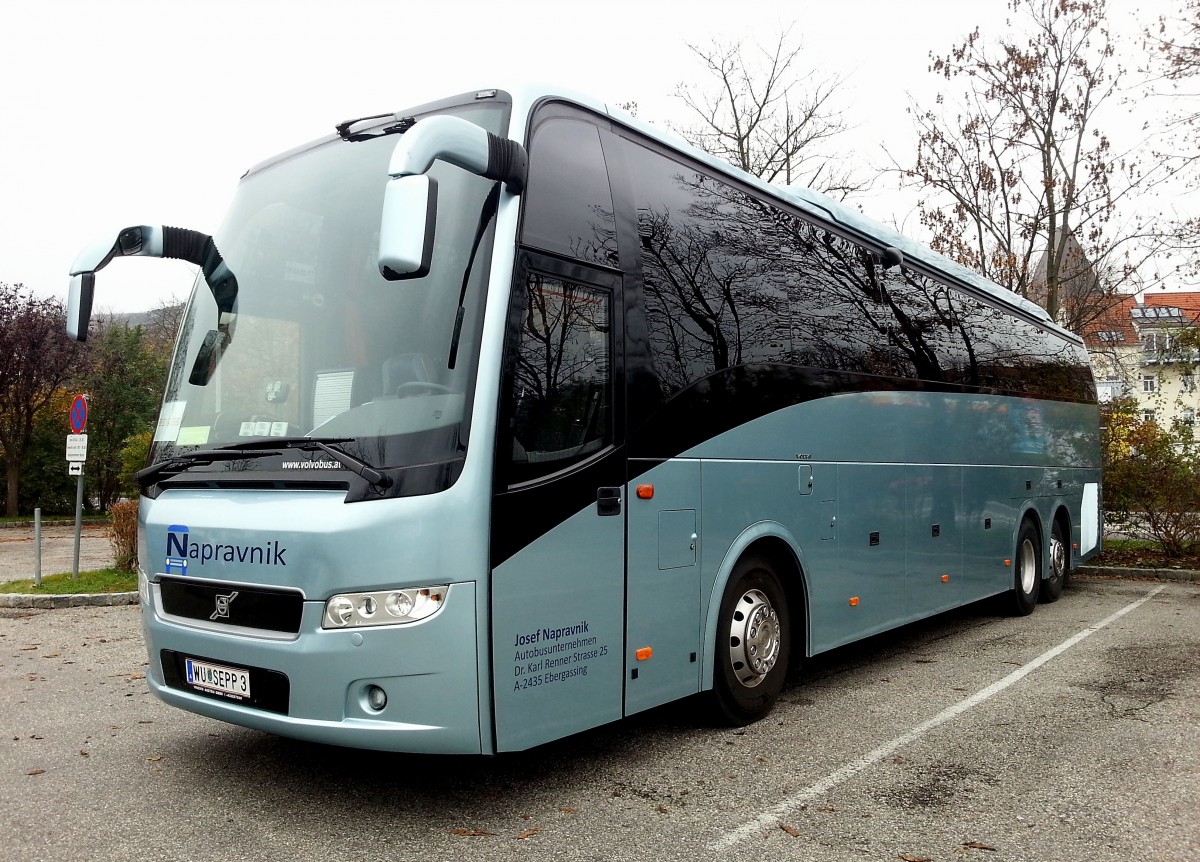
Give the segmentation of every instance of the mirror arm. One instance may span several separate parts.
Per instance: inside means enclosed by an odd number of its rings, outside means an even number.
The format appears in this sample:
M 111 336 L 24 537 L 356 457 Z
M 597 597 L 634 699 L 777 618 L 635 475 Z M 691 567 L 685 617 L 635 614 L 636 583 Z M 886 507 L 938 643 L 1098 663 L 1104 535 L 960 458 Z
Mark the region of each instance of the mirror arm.
M 128 227 L 119 232 L 115 241 L 106 239 L 94 243 L 81 252 L 72 265 L 67 314 L 67 334 L 73 341 L 86 342 L 94 295 L 95 274 L 117 256 L 139 256 L 181 259 L 201 267 L 223 317 L 231 315 L 238 289 L 237 280 L 225 264 L 211 237 L 197 231 L 173 227 L 140 225 Z
M 421 120 L 405 133 L 393 151 L 388 171 L 392 178 L 424 174 L 435 160 L 442 160 L 467 170 L 479 176 L 504 182 L 508 191 L 519 195 L 525 187 L 528 170 L 527 154 L 520 144 L 497 136 L 462 118 L 450 116 L 436 116 Z

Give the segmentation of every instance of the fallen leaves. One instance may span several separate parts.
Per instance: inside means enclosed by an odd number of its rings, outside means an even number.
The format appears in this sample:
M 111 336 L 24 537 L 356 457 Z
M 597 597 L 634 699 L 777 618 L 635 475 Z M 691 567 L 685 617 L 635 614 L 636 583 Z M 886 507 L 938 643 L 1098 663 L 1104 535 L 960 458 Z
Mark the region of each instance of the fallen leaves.
M 961 846 L 965 848 L 983 850 L 993 852 L 998 852 L 995 847 L 976 841 L 969 841 L 963 843 Z
M 933 862 L 929 857 L 918 856 L 909 854 L 898 854 L 897 858 L 906 862 Z
M 780 829 L 793 838 L 798 838 L 801 834 L 799 830 L 792 826 L 782 823 L 778 825 Z
M 34 769 L 26 772 L 26 776 L 33 776 L 45 774 L 46 770 L 38 768 L 40 769 Z

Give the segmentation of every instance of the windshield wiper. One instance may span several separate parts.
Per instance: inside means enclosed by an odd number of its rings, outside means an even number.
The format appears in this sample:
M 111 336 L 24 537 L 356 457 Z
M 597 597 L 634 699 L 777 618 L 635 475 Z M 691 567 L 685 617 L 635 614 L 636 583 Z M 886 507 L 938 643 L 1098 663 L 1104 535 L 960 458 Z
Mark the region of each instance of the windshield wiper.
M 141 487 L 145 487 L 157 480 L 162 473 L 176 474 L 193 465 L 242 458 L 251 458 L 281 454 L 280 450 L 321 451 L 340 464 L 363 478 L 374 487 L 385 489 L 393 484 L 392 478 L 361 459 L 333 446 L 354 441 L 352 437 L 332 437 L 320 438 L 302 437 L 274 437 L 260 438 L 229 444 L 219 449 L 198 450 L 175 457 L 139 472 L 135 477 Z M 143 480 L 143 474 L 150 478 Z
M 468 260 L 464 271 L 452 334 L 447 367 L 451 369 L 455 369 L 465 311 L 465 300 L 469 279 L 484 232 L 497 211 L 501 183 L 497 182 L 493 186 L 483 206 Z
M 335 128 L 339 136 L 344 140 L 350 142 L 359 142 L 390 134 L 402 134 L 416 124 L 416 118 L 409 116 L 403 116 L 393 113 L 389 113 L 357 118 L 338 123 Z M 394 118 L 396 122 L 376 132 L 370 133 L 351 133 L 350 128 L 358 123 L 385 118 Z
M 248 459 L 282 454 L 278 451 L 264 450 L 249 450 L 229 448 L 200 450 L 181 454 L 143 469 L 134 474 L 134 480 L 143 490 L 165 477 L 176 475 L 194 466 L 211 464 L 216 462 Z

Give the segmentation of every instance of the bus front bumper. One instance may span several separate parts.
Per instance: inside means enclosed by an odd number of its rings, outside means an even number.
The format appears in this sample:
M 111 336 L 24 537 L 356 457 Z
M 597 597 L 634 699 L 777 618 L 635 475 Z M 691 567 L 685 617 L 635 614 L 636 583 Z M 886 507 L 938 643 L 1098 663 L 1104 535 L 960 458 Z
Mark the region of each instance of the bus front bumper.
M 152 693 L 166 703 L 194 713 L 283 736 L 348 747 L 415 753 L 476 754 L 483 752 L 480 723 L 475 584 L 454 584 L 440 613 L 414 624 L 334 630 L 321 629 L 324 602 L 305 602 L 299 635 L 286 638 L 259 637 L 195 627 L 162 616 L 156 608 L 143 607 L 144 630 L 150 659 L 147 678 Z M 188 684 L 181 673 L 188 659 L 223 668 L 249 671 L 249 685 L 257 696 L 268 677 L 276 691 L 269 703 L 255 706 L 212 691 L 205 693 Z M 377 710 L 371 699 L 372 687 L 383 691 L 387 703 Z

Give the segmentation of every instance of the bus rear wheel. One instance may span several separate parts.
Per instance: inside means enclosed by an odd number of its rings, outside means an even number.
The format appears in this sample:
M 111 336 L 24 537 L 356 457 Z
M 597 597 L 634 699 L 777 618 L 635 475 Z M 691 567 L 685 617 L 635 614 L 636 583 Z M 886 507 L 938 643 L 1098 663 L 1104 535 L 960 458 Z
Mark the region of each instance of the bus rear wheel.
M 1061 523 L 1056 520 L 1053 525 L 1049 549 L 1049 560 L 1050 570 L 1046 579 L 1042 582 L 1039 599 L 1044 603 L 1050 603 L 1056 601 L 1061 595 L 1069 577 L 1069 561 L 1070 548 L 1066 541 Z
M 791 635 L 790 617 L 783 588 L 770 562 L 760 557 L 745 557 L 737 564 L 724 593 L 718 621 L 713 690 L 712 695 L 717 717 L 725 723 L 741 726 L 759 720 L 768 713 L 778 698 L 787 673 Z
M 1014 614 L 1020 616 L 1029 615 L 1036 607 L 1040 589 L 1042 562 L 1041 541 L 1039 533 L 1032 520 L 1023 521 L 1017 538 L 1016 551 L 1013 562 L 1014 576 L 1014 583 L 1011 595 L 1013 599 L 1011 607 Z

